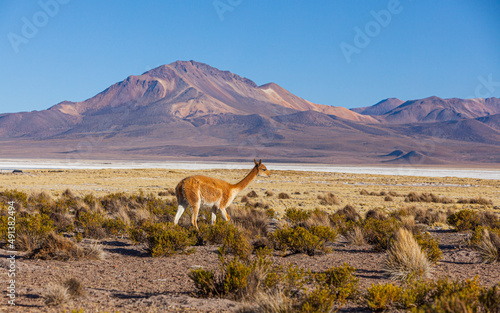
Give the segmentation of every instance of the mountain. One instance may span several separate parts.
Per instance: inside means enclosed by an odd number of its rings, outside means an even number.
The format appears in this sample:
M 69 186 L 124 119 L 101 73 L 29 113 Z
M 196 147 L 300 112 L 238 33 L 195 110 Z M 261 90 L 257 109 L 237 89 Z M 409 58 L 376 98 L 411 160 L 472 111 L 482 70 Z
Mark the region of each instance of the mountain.
M 81 102 L 64 101 L 42 111 L 0 114 L 0 157 L 17 158 L 119 159 L 246 161 L 255 157 L 278 162 L 304 162 L 350 164 L 379 164 L 383 162 L 399 164 L 431 164 L 500 163 L 500 110 L 498 98 L 480 99 L 442 99 L 434 97 L 404 102 L 394 98 L 385 99 L 371 107 L 349 110 L 344 108 L 313 103 L 294 94 L 275 83 L 270 83 L 259 86 L 250 79 L 194 61 L 177 61 L 125 79 L 112 85 L 93 97 Z
M 420 122 L 431 122 L 457 120 L 476 118 L 500 113 L 500 99 L 496 98 L 460 99 L 456 98 L 444 99 L 435 96 L 422 99 L 407 101 L 391 110 L 384 113 L 381 117 L 386 121 L 392 123 L 402 124 Z
M 394 109 L 404 103 L 405 102 L 401 100 L 396 98 L 389 98 L 379 102 L 372 106 L 366 107 L 356 108 L 350 109 L 355 112 L 366 115 L 373 115 L 375 116 L 382 115 Z

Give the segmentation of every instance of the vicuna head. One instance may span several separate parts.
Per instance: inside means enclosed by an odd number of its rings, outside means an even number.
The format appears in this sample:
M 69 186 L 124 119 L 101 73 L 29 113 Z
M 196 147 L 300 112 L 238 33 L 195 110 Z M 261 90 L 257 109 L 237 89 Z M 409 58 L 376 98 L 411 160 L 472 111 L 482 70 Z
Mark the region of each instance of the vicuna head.
M 258 162 L 254 159 L 255 166 L 257 169 L 258 170 L 257 175 L 260 176 L 267 177 L 270 175 L 270 171 L 266 168 L 266 166 L 262 164 L 262 160 L 258 160 L 260 161 Z

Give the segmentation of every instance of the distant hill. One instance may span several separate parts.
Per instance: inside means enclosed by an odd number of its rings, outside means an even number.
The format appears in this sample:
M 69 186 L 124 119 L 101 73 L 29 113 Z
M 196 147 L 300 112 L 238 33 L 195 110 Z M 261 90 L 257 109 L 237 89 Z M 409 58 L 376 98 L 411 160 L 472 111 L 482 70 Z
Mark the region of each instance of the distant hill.
M 91 159 L 154 159 L 238 161 L 259 157 L 270 161 L 366 164 L 377 164 L 383 162 L 406 164 L 431 164 L 500 163 L 500 100 L 496 98 L 482 99 L 444 99 L 433 97 L 405 102 L 395 98 L 386 99 L 370 107 L 352 109 L 316 104 L 293 94 L 275 83 L 270 83 L 259 86 L 250 79 L 194 61 L 177 61 L 125 79 L 114 84 L 93 97 L 81 102 L 63 101 L 46 110 L 5 114 L 0 114 L 0 157 Z
M 403 124 L 419 122 L 429 122 L 444 121 L 468 119 L 481 117 L 500 113 L 500 99 L 496 98 L 481 99 L 461 99 L 455 98 L 447 99 L 443 99 L 434 96 L 423 99 L 407 101 L 382 115 L 383 119 L 390 123 L 396 123 Z
M 366 115 L 372 115 L 376 116 L 378 115 L 382 115 L 394 109 L 404 103 L 405 102 L 401 100 L 396 98 L 389 98 L 379 102 L 372 106 L 366 107 L 356 108 L 350 109 L 355 112 Z

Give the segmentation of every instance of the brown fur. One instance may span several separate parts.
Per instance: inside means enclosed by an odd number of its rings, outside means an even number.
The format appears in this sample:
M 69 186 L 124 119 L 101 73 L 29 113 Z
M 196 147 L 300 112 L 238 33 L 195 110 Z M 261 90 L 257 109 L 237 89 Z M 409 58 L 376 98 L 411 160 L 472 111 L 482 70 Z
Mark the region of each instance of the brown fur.
M 198 175 L 185 178 L 179 182 L 175 189 L 178 203 L 178 209 L 174 221 L 176 225 L 185 209 L 189 206 L 192 210 L 191 222 L 198 230 L 197 221 L 198 214 L 201 205 L 207 205 L 212 206 L 212 225 L 215 221 L 217 210 L 221 210 L 223 218 L 226 220 L 230 219 L 226 209 L 232 202 L 238 193 L 242 190 L 252 181 L 258 176 L 268 177 L 270 173 L 263 164 L 261 160 L 258 162 L 254 160 L 255 165 L 248 175 L 239 182 L 235 184 L 231 184 L 222 180 L 214 178 Z

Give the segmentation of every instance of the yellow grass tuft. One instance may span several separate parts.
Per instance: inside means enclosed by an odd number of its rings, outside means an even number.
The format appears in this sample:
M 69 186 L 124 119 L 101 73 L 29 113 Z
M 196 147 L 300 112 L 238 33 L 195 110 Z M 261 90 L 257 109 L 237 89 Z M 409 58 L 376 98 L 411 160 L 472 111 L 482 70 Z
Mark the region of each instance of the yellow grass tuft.
M 52 283 L 47 286 L 46 292 L 43 295 L 44 301 L 47 306 L 55 306 L 60 305 L 65 303 L 69 301 L 70 296 L 68 291 L 68 287 L 65 286 L 60 284 L 54 284 Z
M 483 262 L 488 263 L 500 262 L 500 237 L 496 234 L 490 231 L 486 228 L 482 229 L 482 234 L 481 241 L 477 244 L 477 249 L 481 255 Z
M 404 228 L 400 228 L 395 232 L 394 241 L 390 244 L 384 266 L 384 270 L 391 279 L 398 280 L 406 280 L 414 278 L 430 278 L 432 271 L 431 262 L 416 241 L 411 232 Z

